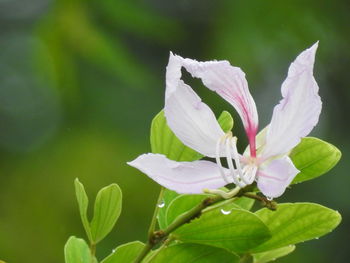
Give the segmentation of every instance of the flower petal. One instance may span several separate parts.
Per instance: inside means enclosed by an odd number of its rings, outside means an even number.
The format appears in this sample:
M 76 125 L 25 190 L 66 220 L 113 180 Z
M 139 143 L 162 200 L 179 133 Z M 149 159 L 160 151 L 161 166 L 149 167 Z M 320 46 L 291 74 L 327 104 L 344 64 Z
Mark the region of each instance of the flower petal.
M 181 66 L 178 57 L 171 54 L 169 59 L 169 63 L 167 67 L 166 80 L 166 97 L 164 110 L 168 125 L 175 134 L 184 144 L 206 156 L 215 157 L 216 143 L 224 134 L 213 112 L 206 104 L 202 102 L 199 96 L 187 85 L 181 80 Z
M 297 174 L 300 172 L 294 165 L 289 157 L 285 156 L 282 158 L 276 159 L 271 161 L 266 167 L 260 167 L 258 174 L 257 185 L 259 189 L 264 195 L 268 197 L 275 198 L 281 196 Z
M 266 158 L 287 153 L 299 143 L 301 139 L 309 134 L 318 121 L 322 106 L 321 100 L 318 94 L 318 86 L 313 76 L 313 69 L 315 54 L 318 42 L 310 48 L 301 53 L 291 65 L 288 72 L 288 76 L 282 85 L 282 94 L 283 98 L 278 105 L 275 106 L 271 122 L 268 129 L 266 137 L 266 145 L 263 151 L 262 155 Z
M 218 165 L 212 162 L 202 160 L 191 162 L 178 162 L 168 159 L 164 155 L 158 154 L 152 154 L 143 154 L 133 161 L 128 163 L 129 165 L 138 169 L 147 175 L 155 181 L 166 188 L 173 190 L 179 193 L 202 193 L 205 188 L 210 189 L 214 189 L 222 187 L 227 184 L 221 176 Z M 225 168 L 225 173 L 229 174 L 228 170 Z
M 258 121 L 258 116 L 255 103 L 249 91 L 244 72 L 240 68 L 231 66 L 228 61 L 217 61 L 199 62 L 195 60 L 180 58 L 183 66 L 193 77 L 200 78 L 203 82 L 203 84 L 211 90 L 214 91 L 231 104 L 238 112 L 242 120 L 251 146 L 255 155 L 255 136 L 257 131 Z

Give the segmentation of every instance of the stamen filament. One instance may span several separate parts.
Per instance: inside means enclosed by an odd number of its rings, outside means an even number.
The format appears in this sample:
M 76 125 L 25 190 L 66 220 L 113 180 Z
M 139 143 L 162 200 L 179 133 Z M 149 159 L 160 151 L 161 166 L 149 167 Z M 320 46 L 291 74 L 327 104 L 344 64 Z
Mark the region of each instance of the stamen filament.
M 244 174 L 241 167 L 239 155 L 237 149 L 237 137 L 233 137 L 231 140 L 231 144 L 232 144 L 234 158 L 238 173 L 240 179 L 245 183 L 246 183 L 243 179 L 244 175 L 243 177 Z M 246 185 L 241 183 L 242 187 L 246 186 Z
M 230 144 L 232 137 L 228 137 L 230 138 L 226 138 L 225 144 L 226 152 L 226 157 L 228 166 L 230 170 L 230 175 L 232 176 L 233 180 L 233 181 L 236 185 L 240 185 L 239 178 L 237 175 L 235 168 L 232 161 L 231 151 L 230 146 L 231 146 Z
M 225 173 L 224 169 L 221 163 L 220 156 L 220 147 L 222 143 L 223 138 L 225 139 L 227 135 L 225 135 L 225 136 L 219 139 L 216 144 L 216 162 L 219 167 L 220 173 L 222 177 L 227 184 L 231 183 L 230 182 L 226 176 Z

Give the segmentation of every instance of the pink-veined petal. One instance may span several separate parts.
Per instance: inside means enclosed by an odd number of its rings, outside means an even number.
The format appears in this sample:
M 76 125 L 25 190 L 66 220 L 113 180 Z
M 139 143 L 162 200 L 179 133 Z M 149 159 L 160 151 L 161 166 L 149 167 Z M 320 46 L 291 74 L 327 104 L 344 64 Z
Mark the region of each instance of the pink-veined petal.
M 281 196 L 297 174 L 300 172 L 294 165 L 289 157 L 285 156 L 282 158 L 276 159 L 267 164 L 266 167 L 261 167 L 258 172 L 257 185 L 259 189 L 264 195 L 268 197 L 275 198 Z
M 228 61 L 217 61 L 199 62 L 195 60 L 185 59 L 178 56 L 178 58 L 182 60 L 182 65 L 193 77 L 200 78 L 205 86 L 211 90 L 217 93 L 234 107 L 240 116 L 241 118 L 248 137 L 251 149 L 251 154 L 255 157 L 255 136 L 257 131 L 258 121 L 258 116 L 255 103 L 249 91 L 244 72 L 240 68 L 231 66 Z
M 184 144 L 193 149 L 206 156 L 215 157 L 216 143 L 224 134 L 213 112 L 206 104 L 202 102 L 199 96 L 187 85 L 181 80 L 181 66 L 177 57 L 170 54 L 169 63 L 167 67 L 166 82 L 166 97 L 164 110 L 168 125 L 175 134 Z
M 128 163 L 129 165 L 138 169 L 155 181 L 166 188 L 177 192 L 178 193 L 186 193 L 191 194 L 202 193 L 204 189 L 214 189 L 222 187 L 227 184 L 221 176 L 218 165 L 212 162 L 202 160 L 191 162 L 178 162 L 168 159 L 164 155 L 158 154 L 143 154 L 133 161 Z M 229 173 L 227 169 L 223 169 L 227 174 Z
M 275 106 L 271 122 L 268 129 L 266 137 L 266 144 L 262 153 L 263 157 L 266 158 L 278 155 L 286 154 L 300 142 L 301 138 L 307 136 L 311 131 L 318 121 L 322 106 L 322 102 L 318 93 L 318 86 L 313 75 L 313 66 L 318 42 L 310 48 L 302 52 L 290 66 L 286 80 L 283 82 L 281 90 L 283 98 L 278 105 Z

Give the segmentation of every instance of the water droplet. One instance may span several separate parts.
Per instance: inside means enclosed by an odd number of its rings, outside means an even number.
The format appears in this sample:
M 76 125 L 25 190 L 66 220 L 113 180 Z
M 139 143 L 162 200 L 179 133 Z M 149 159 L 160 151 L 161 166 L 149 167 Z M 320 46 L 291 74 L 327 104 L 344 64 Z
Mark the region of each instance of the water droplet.
M 116 250 L 114 249 L 113 248 L 112 253 L 115 253 Z
M 318 237 L 314 238 L 317 240 L 320 238 Z
M 268 201 L 272 201 L 273 199 L 273 197 L 266 197 Z
M 162 201 L 156 205 L 160 208 L 163 208 L 165 205 L 165 203 L 166 202 Z
M 233 211 L 231 210 L 226 210 L 222 209 L 220 210 L 222 214 L 227 215 L 228 215 Z

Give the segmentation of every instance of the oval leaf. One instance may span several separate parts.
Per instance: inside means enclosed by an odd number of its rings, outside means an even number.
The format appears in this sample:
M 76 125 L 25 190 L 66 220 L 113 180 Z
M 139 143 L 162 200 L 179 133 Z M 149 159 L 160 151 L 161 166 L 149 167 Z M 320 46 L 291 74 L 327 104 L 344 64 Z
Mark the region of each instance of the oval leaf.
M 297 183 L 313 179 L 317 177 L 322 175 L 327 172 L 337 164 L 341 157 L 341 153 L 340 150 L 331 144 L 316 138 L 310 137 L 306 137 L 291 151 L 290 157 L 296 167 L 300 172 L 294 179 L 292 183 Z
M 253 249 L 254 252 L 262 252 L 278 248 L 316 238 L 326 234 L 334 229 L 341 222 L 341 217 L 338 212 L 318 204 L 308 203 L 287 203 L 278 205 L 276 212 L 265 208 L 256 212 L 256 215 L 260 217 L 270 229 L 272 236 L 268 241 Z
M 79 238 L 74 237 L 76 236 L 71 236 L 66 243 L 64 248 L 65 260 L 66 263 L 91 263 L 92 261 L 90 250 L 88 246 L 84 240 Z
M 118 218 L 121 212 L 122 202 L 122 192 L 117 184 L 112 184 L 103 188 L 98 192 L 95 203 L 94 210 L 94 215 L 91 224 L 91 233 L 93 241 L 96 243 L 103 239 L 112 229 Z
M 175 198 L 169 205 L 166 211 L 166 226 L 167 226 L 173 222 L 178 216 L 187 211 L 191 209 L 197 205 L 202 201 L 210 195 L 200 194 L 196 194 L 198 195 L 181 195 Z
M 223 248 L 238 253 L 245 252 L 258 245 L 270 238 L 270 232 L 266 225 L 253 213 L 245 210 L 235 208 L 231 208 L 227 214 L 223 214 L 220 209 L 216 209 L 201 215 L 198 219 L 194 219 L 191 223 L 184 225 L 174 232 L 179 240 L 189 243 L 198 243 Z
M 103 263 L 130 263 L 134 262 L 134 261 L 143 248 L 144 248 L 145 244 L 139 241 L 133 241 L 135 242 L 130 242 L 119 246 L 107 257 L 100 262 Z
M 214 262 L 227 263 L 234 263 L 239 262 L 239 257 L 223 249 L 203 245 L 193 244 L 188 244 L 184 244 L 174 245 L 161 250 L 150 262 L 155 263 L 165 263 L 163 262 L 172 263 L 186 262 L 195 263 L 210 263 Z
M 252 262 L 257 263 L 265 263 L 273 261 L 278 258 L 283 257 L 289 254 L 295 250 L 295 246 L 294 245 L 291 245 L 284 247 L 268 251 L 260 253 L 253 254 L 254 261 Z
M 78 204 L 80 213 L 81 220 L 87 235 L 90 241 L 92 241 L 90 225 L 89 221 L 87 217 L 88 202 L 88 198 L 83 185 L 78 179 L 77 177 L 75 180 L 75 191 Z
M 218 120 L 218 122 L 221 127 L 225 133 L 231 131 L 233 127 L 234 123 L 233 119 L 230 113 L 226 111 L 223 111 L 219 117 Z

